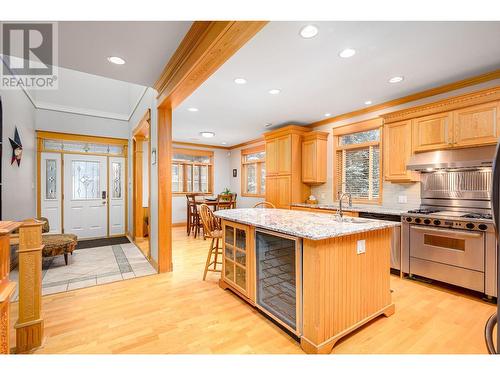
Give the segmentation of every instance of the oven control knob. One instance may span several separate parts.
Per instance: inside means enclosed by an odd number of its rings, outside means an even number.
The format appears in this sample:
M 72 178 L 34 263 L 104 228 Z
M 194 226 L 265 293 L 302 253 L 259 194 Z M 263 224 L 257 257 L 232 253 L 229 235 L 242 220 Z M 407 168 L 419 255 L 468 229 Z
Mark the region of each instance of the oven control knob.
M 412 220 L 412 218 L 411 217 L 407 217 L 406 220 L 407 222 L 411 222 Z
M 479 224 L 478 228 L 481 230 L 487 230 L 488 228 L 489 227 L 485 224 Z
M 433 221 L 434 225 L 439 226 L 441 223 L 441 221 L 439 220 L 435 220 Z
M 474 229 L 475 227 L 476 226 L 472 223 L 467 223 L 466 226 L 466 228 L 470 229 Z
M 431 220 L 429 219 L 425 219 L 424 222 L 426 224 L 430 224 L 431 222 Z
M 415 223 L 420 224 L 421 223 L 421 219 L 420 218 L 416 218 L 415 221 Z

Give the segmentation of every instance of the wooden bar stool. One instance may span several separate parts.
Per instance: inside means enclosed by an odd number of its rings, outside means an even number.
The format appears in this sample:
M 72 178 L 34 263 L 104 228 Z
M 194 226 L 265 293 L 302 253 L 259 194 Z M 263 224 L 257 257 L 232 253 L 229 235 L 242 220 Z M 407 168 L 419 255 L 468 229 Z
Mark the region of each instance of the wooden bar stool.
M 205 204 L 201 204 L 199 212 L 204 229 L 205 237 L 211 239 L 210 246 L 208 253 L 203 276 L 203 280 L 205 280 L 208 271 L 215 272 L 221 272 L 221 269 L 217 269 L 217 265 L 222 265 L 222 231 L 218 219 L 214 215 L 211 209 Z
M 262 201 L 254 205 L 253 208 L 275 208 L 274 204 L 271 203 L 266 201 Z
M 237 196 L 236 192 L 231 194 L 218 194 L 217 199 L 216 210 L 227 209 L 232 209 L 236 208 L 236 202 Z
M 186 194 L 187 204 L 187 228 L 186 226 L 188 236 L 193 232 L 196 239 L 201 230 L 203 230 L 203 225 L 200 220 L 198 209 L 196 201 L 196 196 L 199 194 L 193 193 L 191 194 Z

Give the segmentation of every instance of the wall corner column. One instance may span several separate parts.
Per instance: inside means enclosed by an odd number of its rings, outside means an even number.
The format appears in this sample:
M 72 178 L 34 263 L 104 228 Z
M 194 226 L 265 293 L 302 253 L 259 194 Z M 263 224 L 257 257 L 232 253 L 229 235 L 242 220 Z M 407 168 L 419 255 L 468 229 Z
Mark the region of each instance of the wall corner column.
M 172 192 L 171 179 L 172 139 L 172 109 L 170 105 L 162 105 L 158 107 L 158 136 L 157 153 L 158 175 L 158 273 L 170 272 L 173 270 L 172 257 Z

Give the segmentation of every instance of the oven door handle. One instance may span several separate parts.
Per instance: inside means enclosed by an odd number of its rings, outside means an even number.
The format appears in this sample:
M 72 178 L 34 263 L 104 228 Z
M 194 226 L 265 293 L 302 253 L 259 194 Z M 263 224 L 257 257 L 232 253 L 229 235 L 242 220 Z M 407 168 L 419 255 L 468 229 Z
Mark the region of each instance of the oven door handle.
M 424 227 L 412 226 L 412 229 L 415 230 L 423 232 L 434 232 L 442 234 L 450 234 L 456 236 L 466 237 L 471 238 L 479 238 L 483 236 L 482 232 L 477 233 L 473 232 L 468 232 L 460 230 L 446 230 L 434 228 Z

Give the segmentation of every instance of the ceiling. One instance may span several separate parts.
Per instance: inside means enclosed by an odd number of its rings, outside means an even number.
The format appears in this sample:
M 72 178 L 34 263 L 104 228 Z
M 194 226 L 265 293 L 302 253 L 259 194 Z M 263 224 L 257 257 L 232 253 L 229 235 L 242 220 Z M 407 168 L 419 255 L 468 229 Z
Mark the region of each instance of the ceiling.
M 58 36 L 59 40 L 58 65 L 62 67 L 88 73 L 146 86 L 152 86 L 159 77 L 164 67 L 176 49 L 191 25 L 191 22 L 155 22 L 151 21 L 145 22 L 132 21 L 128 22 L 109 21 L 105 22 L 98 21 L 86 22 L 58 22 Z M 122 58 L 127 62 L 123 65 L 115 65 L 107 61 L 108 56 L 117 56 Z
M 329 113 L 333 116 L 362 108 L 369 99 L 375 104 L 500 68 L 500 22 L 313 22 L 319 29 L 319 34 L 311 39 L 303 39 L 299 34 L 300 29 L 311 22 L 271 22 L 243 47 L 176 109 L 173 115 L 173 138 L 178 141 L 229 146 L 257 138 L 266 130 L 265 123 L 271 123 L 275 126 L 286 123 L 306 124 L 324 119 L 324 114 Z M 357 51 L 353 58 L 339 58 L 339 51 L 351 47 Z M 200 131 L 216 132 L 216 138 L 206 139 L 199 136 Z M 387 79 L 398 75 L 404 76 L 404 82 L 389 84 Z M 243 76 L 248 83 L 238 86 L 233 80 Z M 267 92 L 275 87 L 281 90 L 280 95 L 271 95 Z M 189 112 L 190 107 L 198 108 L 199 112 Z

